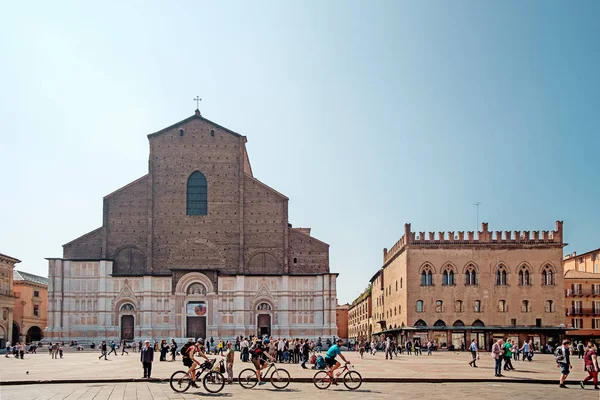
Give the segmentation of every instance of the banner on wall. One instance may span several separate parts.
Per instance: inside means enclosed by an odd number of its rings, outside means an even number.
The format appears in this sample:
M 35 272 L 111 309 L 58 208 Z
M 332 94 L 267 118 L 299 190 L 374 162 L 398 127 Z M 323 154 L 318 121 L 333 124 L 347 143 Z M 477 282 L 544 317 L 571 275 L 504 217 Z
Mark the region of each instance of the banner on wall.
M 205 302 L 189 302 L 191 303 L 187 303 L 186 311 L 186 315 L 189 316 L 197 316 L 201 317 L 206 316 L 207 312 L 207 306 Z

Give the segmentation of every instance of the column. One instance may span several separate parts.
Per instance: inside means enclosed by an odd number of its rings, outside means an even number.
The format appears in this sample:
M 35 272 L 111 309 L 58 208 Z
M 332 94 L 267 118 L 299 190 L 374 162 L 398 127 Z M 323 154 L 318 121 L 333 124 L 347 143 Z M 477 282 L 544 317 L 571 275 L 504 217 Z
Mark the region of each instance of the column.
M 274 311 L 278 313 L 278 321 L 280 333 L 282 336 L 289 337 L 290 335 L 289 312 L 289 308 L 290 296 L 288 287 L 289 285 L 289 275 L 285 275 L 281 277 L 280 286 L 280 292 L 278 293 L 279 301 L 279 308 Z
M 246 330 L 245 319 L 245 284 L 245 280 L 243 275 L 237 275 L 236 278 L 234 288 L 234 317 L 235 335 L 242 333 L 247 334 Z

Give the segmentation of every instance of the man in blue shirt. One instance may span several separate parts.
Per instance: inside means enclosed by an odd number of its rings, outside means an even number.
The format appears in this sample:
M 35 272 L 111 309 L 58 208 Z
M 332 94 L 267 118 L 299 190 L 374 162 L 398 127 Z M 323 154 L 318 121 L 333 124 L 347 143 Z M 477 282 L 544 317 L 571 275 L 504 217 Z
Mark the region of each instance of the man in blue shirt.
M 339 355 L 345 363 L 349 363 L 346 359 L 341 353 L 340 347 L 344 341 L 338 338 L 335 344 L 329 348 L 326 354 L 325 359 L 325 363 L 329 368 L 329 373 L 332 379 L 333 384 L 337 385 L 335 380 L 334 371 L 342 365 L 336 360 L 336 356 Z

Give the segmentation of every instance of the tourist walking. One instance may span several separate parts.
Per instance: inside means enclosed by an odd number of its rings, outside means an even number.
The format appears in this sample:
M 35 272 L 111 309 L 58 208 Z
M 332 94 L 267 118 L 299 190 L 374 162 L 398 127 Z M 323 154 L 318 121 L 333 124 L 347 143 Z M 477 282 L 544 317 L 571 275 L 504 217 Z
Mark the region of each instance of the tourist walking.
M 421 345 L 420 341 L 415 340 L 414 345 L 414 351 L 415 355 L 422 355 L 421 346 Z
M 567 388 L 565 382 L 569 374 L 572 367 L 570 363 L 570 351 L 569 347 L 570 341 L 566 339 L 562 341 L 562 346 L 557 347 L 554 355 L 557 365 L 557 367 L 561 368 L 561 375 L 560 380 L 559 387 L 563 388 Z
M 391 338 L 389 337 L 387 337 L 385 344 L 385 357 L 386 361 L 388 358 L 388 354 L 390 360 L 392 359 L 391 342 Z
M 589 374 L 580 384 L 581 388 L 584 389 L 585 383 L 589 380 L 593 380 L 594 388 L 596 390 L 600 390 L 600 388 L 598 385 L 598 376 L 600 368 L 598 363 L 596 346 L 593 343 L 589 342 L 587 346 L 587 350 L 584 355 L 584 370 Z
M 145 344 L 140 353 L 140 359 L 142 363 L 143 369 L 143 378 L 151 379 L 152 364 L 154 355 L 154 350 L 150 346 L 150 341 L 146 339 Z
M 503 358 L 504 356 L 504 369 L 505 371 L 514 370 L 514 368 L 511 361 L 512 355 L 512 343 L 508 339 L 504 345 L 503 344 L 504 353 Z
M 129 354 L 128 353 L 126 349 L 127 345 L 125 340 L 124 338 L 121 342 L 122 351 L 121 355 L 125 354 Z
M 248 362 L 249 355 L 249 351 L 248 349 L 249 345 L 248 340 L 249 339 L 245 338 L 241 341 L 240 349 L 241 347 L 241 352 L 240 357 L 242 362 Z
M 492 349 L 491 354 L 495 361 L 495 376 L 498 377 L 502 377 L 503 375 L 501 374 L 502 366 L 502 356 L 503 350 L 502 350 L 504 342 L 503 339 L 500 339 L 492 345 Z
M 469 349 L 471 353 L 472 359 L 469 363 L 469 365 L 473 367 L 477 367 L 476 362 L 479 356 L 478 355 L 478 347 L 476 342 L 473 338 L 469 348 Z
M 52 343 L 51 346 L 51 358 L 53 359 L 57 359 L 58 353 L 58 343 Z
M 118 355 L 116 351 L 116 345 L 114 341 L 111 341 L 111 351 L 107 354 L 109 355 L 113 353 L 114 351 L 115 356 Z
M 226 362 L 226 368 L 228 380 L 228 383 L 231 384 L 233 383 L 233 366 L 235 354 L 234 350 L 232 348 L 232 343 L 228 341 L 227 345 Z
M 431 340 L 428 340 L 427 345 L 427 355 L 430 356 L 432 355 L 432 352 L 433 344 Z
M 101 346 L 100 344 L 101 355 L 99 358 L 100 360 L 103 356 L 106 361 L 107 359 L 107 346 L 106 341 L 102 341 Z
M 412 343 L 409 339 L 406 343 L 407 355 L 411 355 L 412 351 Z
M 513 354 L 513 359 L 517 361 L 519 361 L 519 350 L 513 339 L 511 342 L 512 345 L 511 350 Z
M 166 358 L 166 356 L 169 350 L 169 346 L 167 343 L 166 339 L 162 339 L 160 345 L 160 357 L 159 361 L 167 361 Z
M 7 341 L 6 346 L 6 351 L 5 358 L 9 358 L 9 353 L 11 349 L 11 348 L 10 344 L 11 345 L 10 341 Z
M 63 345 L 62 344 L 60 345 L 59 346 L 58 350 L 59 354 L 61 360 L 63 357 Z

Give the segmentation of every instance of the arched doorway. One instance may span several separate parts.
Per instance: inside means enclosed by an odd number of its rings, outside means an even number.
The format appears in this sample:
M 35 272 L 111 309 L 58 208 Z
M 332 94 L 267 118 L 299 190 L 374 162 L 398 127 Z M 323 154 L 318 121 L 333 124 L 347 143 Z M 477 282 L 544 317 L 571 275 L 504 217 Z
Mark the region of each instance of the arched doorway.
M 33 326 L 28 329 L 26 336 L 26 343 L 29 343 L 38 342 L 43 338 L 43 334 L 41 329 L 37 326 Z
M 121 340 L 132 341 L 134 338 L 134 316 L 132 315 L 122 315 L 121 318 Z
M 18 324 L 14 321 L 13 320 L 12 334 L 12 338 L 11 342 L 12 344 L 16 343 L 20 341 L 20 330 Z

